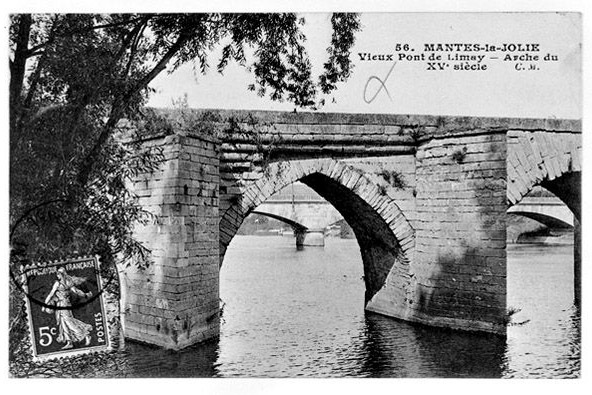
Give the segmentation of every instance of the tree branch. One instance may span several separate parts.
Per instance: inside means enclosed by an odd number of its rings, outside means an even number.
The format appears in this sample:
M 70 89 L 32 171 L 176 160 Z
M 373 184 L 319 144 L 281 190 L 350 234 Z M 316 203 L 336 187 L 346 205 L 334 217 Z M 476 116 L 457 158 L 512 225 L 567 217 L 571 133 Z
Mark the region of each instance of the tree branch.
M 24 14 L 19 17 L 17 40 L 16 38 L 16 46 L 13 60 L 10 64 L 10 106 L 10 129 L 14 131 L 20 110 L 20 103 L 21 93 L 24 82 L 26 64 L 29 38 L 31 29 L 32 19 L 31 14 Z
M 84 186 L 88 180 L 93 164 L 97 159 L 104 145 L 112 133 L 115 127 L 123 115 L 132 97 L 143 89 L 147 87 L 152 80 L 165 69 L 168 63 L 191 38 L 190 31 L 186 30 L 181 32 L 177 40 L 169 49 L 155 67 L 124 94 L 115 100 L 112 106 L 111 113 L 97 140 L 89 152 L 82 164 L 82 166 L 77 178 L 78 185 Z
M 22 108 L 27 110 L 31 106 L 41 73 L 46 61 L 47 56 L 42 56 L 38 61 L 36 67 L 34 71 L 29 79 L 29 89 L 27 93 L 23 102 Z M 59 18 L 55 17 L 49 35 L 51 40 L 55 35 L 55 25 L 58 19 Z M 22 115 L 18 121 L 18 131 L 22 126 L 24 124 Z M 45 51 L 40 54 L 45 55 Z
M 133 63 L 137 50 L 140 41 L 143 35 L 144 31 L 147 26 L 150 17 L 143 19 L 142 23 L 138 24 L 130 34 L 130 40 L 127 42 L 131 41 L 130 52 L 129 58 L 124 72 L 122 76 L 127 77 Z
M 31 213 L 40 208 L 47 205 L 55 203 L 67 203 L 69 200 L 61 198 L 55 199 L 43 202 L 36 205 L 28 209 L 16 220 L 14 224 L 11 228 L 9 234 L 9 241 L 12 241 L 12 236 L 13 238 L 14 233 L 18 227 Z
M 88 30 L 97 30 L 110 28 L 115 27 L 123 26 L 132 23 L 134 23 L 142 19 L 144 17 L 140 17 L 132 19 L 125 21 L 112 23 L 108 24 L 92 26 L 92 27 L 84 29 L 79 29 L 68 31 L 61 35 L 55 36 L 51 39 L 49 39 L 43 43 L 37 45 L 29 49 L 26 53 L 27 57 L 33 56 L 34 53 L 39 50 L 54 42 L 56 39 L 70 36 L 84 32 Z
M 131 42 L 133 47 L 133 42 L 136 42 L 138 39 L 138 35 L 143 33 L 144 28 L 146 27 L 149 21 L 153 17 L 150 15 L 141 19 L 139 24 L 135 25 L 132 30 L 128 31 L 122 42 L 120 50 L 114 59 L 118 59 L 122 58 Z
M 124 97 L 124 101 L 126 101 L 143 89 L 159 74 L 164 70 L 169 62 L 191 38 L 190 32 L 187 31 L 181 32 L 177 40 L 152 70 L 130 89 Z

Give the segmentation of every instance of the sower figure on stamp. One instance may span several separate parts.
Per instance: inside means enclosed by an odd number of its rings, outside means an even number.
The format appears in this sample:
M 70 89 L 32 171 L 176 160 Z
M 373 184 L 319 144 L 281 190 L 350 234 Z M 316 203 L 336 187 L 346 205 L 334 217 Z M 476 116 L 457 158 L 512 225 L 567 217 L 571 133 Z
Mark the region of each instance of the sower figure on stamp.
M 68 349 L 73 347 L 73 343 L 78 342 L 85 341 L 85 345 L 89 345 L 91 340 L 90 333 L 93 326 L 77 319 L 73 316 L 72 309 L 65 309 L 56 309 L 55 312 L 56 321 L 58 326 L 58 337 L 56 341 L 67 344 L 61 349 Z M 60 307 L 71 307 L 71 292 L 81 297 L 88 297 L 93 296 L 91 292 L 85 293 L 76 287 L 87 280 L 83 278 L 68 275 L 62 266 L 57 271 L 57 279 L 45 301 L 46 304 L 53 305 Z M 45 307 L 41 310 L 49 314 L 55 310 Z

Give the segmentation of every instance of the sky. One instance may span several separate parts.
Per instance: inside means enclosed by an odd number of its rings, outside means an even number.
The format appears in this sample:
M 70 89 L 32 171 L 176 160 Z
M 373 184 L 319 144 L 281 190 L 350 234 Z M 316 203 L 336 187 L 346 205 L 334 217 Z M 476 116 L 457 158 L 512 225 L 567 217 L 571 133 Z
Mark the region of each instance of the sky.
M 577 13 L 361 13 L 362 30 L 357 34 L 351 57 L 354 64 L 353 74 L 348 81 L 339 85 L 338 90 L 326 98 L 327 104 L 319 111 L 328 112 L 450 115 L 509 117 L 563 118 L 582 118 L 581 15 Z M 156 107 L 171 107 L 173 101 L 186 95 L 190 108 L 211 108 L 292 111 L 294 104 L 273 102 L 247 90 L 247 86 L 254 82 L 254 77 L 244 68 L 232 62 L 222 75 L 214 69 L 219 55 L 219 49 L 209 57 L 210 69 L 205 76 L 194 71 L 192 65 L 186 65 L 171 73 L 163 73 L 150 85 L 158 91 L 150 98 L 149 105 Z M 428 61 L 408 61 L 399 58 L 399 54 L 429 56 L 431 52 L 424 51 L 426 43 L 467 43 L 500 47 L 504 44 L 538 44 L 538 51 L 522 52 L 515 51 L 477 52 L 458 51 L 437 53 L 443 56 L 470 55 L 486 55 L 482 61 L 471 63 L 486 66 L 487 70 L 453 71 L 456 62 L 447 61 L 450 65 L 442 71 L 428 70 Z M 320 73 L 331 35 L 330 14 L 322 13 L 301 14 L 306 20 L 307 49 L 310 55 L 315 75 Z M 362 61 L 360 53 L 393 54 L 393 61 Z M 525 55 L 539 56 L 538 62 L 504 61 L 506 55 Z M 413 51 L 397 51 L 396 44 L 408 44 Z M 517 71 L 516 67 L 527 67 L 533 62 L 537 70 Z M 542 61 L 546 54 L 556 55 L 557 61 Z M 374 101 L 367 102 L 375 95 Z

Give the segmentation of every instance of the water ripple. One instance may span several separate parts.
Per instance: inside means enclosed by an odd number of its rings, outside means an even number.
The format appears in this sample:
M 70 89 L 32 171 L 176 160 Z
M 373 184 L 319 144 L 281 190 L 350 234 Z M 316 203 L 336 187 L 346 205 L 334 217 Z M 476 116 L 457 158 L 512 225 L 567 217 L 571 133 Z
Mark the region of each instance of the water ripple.
M 516 321 L 531 320 L 523 326 L 509 326 L 507 339 L 422 327 L 363 311 L 364 288 L 361 258 L 355 240 L 328 239 L 325 249 L 311 248 L 296 252 L 293 239 L 250 237 L 235 237 L 228 251 L 221 273 L 221 296 L 225 303 L 220 339 L 176 353 L 132 343 L 121 357 L 126 365 L 125 371 L 113 374 L 134 377 L 443 377 L 572 378 L 580 376 L 580 312 L 572 306 L 573 266 L 570 247 L 512 246 L 508 248 L 508 305 L 522 309 L 514 317 Z

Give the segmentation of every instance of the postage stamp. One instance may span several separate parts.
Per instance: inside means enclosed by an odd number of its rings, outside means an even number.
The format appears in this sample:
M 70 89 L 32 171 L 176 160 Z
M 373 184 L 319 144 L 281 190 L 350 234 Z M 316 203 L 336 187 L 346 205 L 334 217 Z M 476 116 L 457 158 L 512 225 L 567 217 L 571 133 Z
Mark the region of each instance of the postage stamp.
M 23 267 L 24 284 L 33 357 L 37 361 L 92 352 L 107 350 L 110 343 L 100 273 L 100 263 L 98 257 L 84 257 L 60 261 L 34 264 Z

